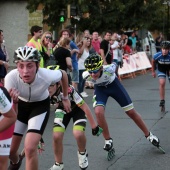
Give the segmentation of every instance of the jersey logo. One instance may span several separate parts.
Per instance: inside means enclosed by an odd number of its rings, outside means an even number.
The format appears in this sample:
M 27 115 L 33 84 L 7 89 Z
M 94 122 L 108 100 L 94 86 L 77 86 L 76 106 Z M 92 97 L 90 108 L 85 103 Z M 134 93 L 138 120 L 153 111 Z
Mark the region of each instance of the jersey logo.
M 5 103 L 6 98 L 5 94 L 2 93 L 0 97 L 0 102 L 4 108 L 5 106 L 6 108 L 7 104 L 6 101 Z

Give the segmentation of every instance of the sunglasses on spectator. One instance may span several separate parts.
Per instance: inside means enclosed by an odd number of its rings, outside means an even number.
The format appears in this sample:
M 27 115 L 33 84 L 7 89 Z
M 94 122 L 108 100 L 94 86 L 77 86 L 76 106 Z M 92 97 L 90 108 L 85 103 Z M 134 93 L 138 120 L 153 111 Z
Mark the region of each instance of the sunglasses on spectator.
M 91 73 L 96 74 L 98 73 L 100 69 L 97 70 L 89 71 L 88 70 L 89 74 L 93 74 Z
M 52 37 L 50 36 L 45 36 L 46 39 L 50 39 L 51 41 Z

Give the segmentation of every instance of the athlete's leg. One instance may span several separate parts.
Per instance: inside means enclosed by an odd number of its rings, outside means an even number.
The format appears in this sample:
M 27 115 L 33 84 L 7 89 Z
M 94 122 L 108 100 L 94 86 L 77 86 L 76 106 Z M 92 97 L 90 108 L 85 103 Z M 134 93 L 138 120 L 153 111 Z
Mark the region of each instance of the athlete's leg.
M 78 151 L 77 153 L 78 157 L 79 165 L 81 169 L 86 169 L 88 166 L 88 158 L 87 158 L 88 156 L 86 148 L 86 139 L 84 131 L 83 132 L 80 128 L 80 130 L 73 130 L 73 134 L 77 142 L 78 147 Z M 83 127 L 82 127 L 83 129 L 85 128 Z
M 165 88 L 166 78 L 162 77 L 159 77 L 159 90 L 160 96 L 160 100 L 165 100 Z
M 77 142 L 78 150 L 80 152 L 85 152 L 86 148 L 86 138 L 85 134 L 86 122 L 87 122 L 86 118 L 85 113 L 81 108 L 77 107 L 72 111 L 73 124 L 74 122 L 73 129 L 73 134 Z
M 59 163 L 63 163 L 62 159 L 63 155 L 63 139 L 64 133 L 62 132 L 53 132 L 53 148 L 54 152 L 55 162 Z
M 135 110 L 133 106 L 133 104 L 129 95 L 126 90 L 122 85 L 117 78 L 116 78 L 113 84 L 112 83 L 112 88 L 114 87 L 116 89 L 115 92 L 112 92 L 112 96 L 120 105 L 124 110 L 129 117 L 137 124 L 140 129 L 144 132 L 145 136 L 148 136 L 149 134 L 149 132 L 144 122 L 141 117 Z
M 98 124 L 103 130 L 103 135 L 105 139 L 110 139 L 111 138 L 110 135 L 107 122 L 105 118 L 105 113 L 104 115 L 105 111 L 105 110 L 103 106 L 96 106 L 95 109 L 95 113 Z
M 86 148 L 86 137 L 84 132 L 82 131 L 77 130 L 73 130 L 73 134 L 77 142 L 79 152 L 85 152 Z
M 8 160 L 9 156 L 7 155 L 3 155 L 5 156 L 0 155 L 0 170 L 7 170 Z
M 12 140 L 10 152 L 10 156 L 9 157 L 11 161 L 13 164 L 17 164 L 19 160 L 19 155 L 18 150 L 23 136 L 21 136 L 13 135 Z
M 132 110 L 126 111 L 126 114 L 136 123 L 138 127 L 142 130 L 146 137 L 149 136 L 149 131 L 147 127 L 146 126 L 146 125 L 141 117 L 136 111 L 135 109 L 130 109 Z
M 38 160 L 37 147 L 41 138 L 41 135 L 37 133 L 31 132 L 30 132 L 26 134 L 24 146 L 26 159 L 26 170 L 38 170 Z

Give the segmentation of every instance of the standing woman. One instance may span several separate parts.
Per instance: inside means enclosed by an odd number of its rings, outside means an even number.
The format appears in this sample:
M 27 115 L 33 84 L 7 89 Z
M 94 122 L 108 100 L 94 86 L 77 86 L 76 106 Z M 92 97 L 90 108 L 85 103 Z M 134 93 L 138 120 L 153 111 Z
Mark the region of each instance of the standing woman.
M 71 83 L 70 71 L 71 73 L 73 68 L 72 67 L 71 54 L 69 49 L 70 47 L 70 39 L 68 38 L 61 38 L 59 42 L 60 46 L 60 47 L 57 48 L 54 52 L 54 56 L 56 60 L 57 63 L 55 63 L 61 67 L 59 68 L 67 72 L 68 77 L 69 79 L 69 83 Z
M 49 31 L 45 31 L 47 32 L 44 32 L 41 38 L 40 42 L 42 46 L 42 49 L 41 54 L 43 58 L 44 63 L 44 67 L 46 67 L 49 60 L 50 60 L 50 56 L 52 55 L 53 51 L 52 46 L 53 48 L 52 39 L 52 33 Z
M 86 70 L 84 66 L 84 62 L 87 57 L 89 56 L 90 52 L 91 48 L 92 50 L 91 39 L 88 37 L 84 38 L 83 37 L 82 45 L 80 49 L 80 52 L 78 52 L 82 55 L 80 55 L 78 60 L 79 76 L 78 91 L 83 97 L 88 97 L 88 96 L 86 92 L 84 92 L 85 81 L 82 76 L 82 73 Z
M 9 65 L 6 61 L 6 56 L 3 51 L 1 47 L 4 39 L 3 32 L 4 31 L 0 30 L 0 82 L 3 83 L 4 81 L 4 77 L 6 76 L 8 67 L 9 67 Z

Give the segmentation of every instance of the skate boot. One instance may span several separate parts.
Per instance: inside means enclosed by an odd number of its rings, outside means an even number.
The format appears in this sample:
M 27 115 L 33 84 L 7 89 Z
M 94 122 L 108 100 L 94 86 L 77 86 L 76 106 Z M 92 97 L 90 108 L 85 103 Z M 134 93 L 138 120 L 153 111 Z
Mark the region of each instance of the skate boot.
M 159 107 L 160 106 L 161 107 L 165 105 L 165 100 L 161 100 L 160 103 Z
M 161 100 L 160 103 L 160 105 L 159 105 L 161 108 L 161 112 L 165 112 L 165 100 Z
M 20 166 L 21 166 L 23 157 L 20 155 L 19 156 L 19 162 L 17 164 L 13 164 L 10 160 L 10 166 L 9 164 L 8 170 L 19 170 Z
M 64 165 L 65 164 L 61 163 L 60 164 L 56 162 L 50 169 L 47 170 L 64 170 Z
M 103 149 L 107 151 L 108 152 L 107 155 L 107 159 L 108 161 L 112 160 L 115 155 L 115 151 L 113 147 L 113 140 L 111 137 L 109 140 L 105 140 L 105 144 Z
M 80 153 L 78 150 L 77 155 L 78 155 L 79 167 L 83 170 L 85 170 L 88 166 L 88 157 L 87 159 L 88 155 L 87 151 L 83 152 L 85 153 Z
M 160 142 L 159 138 L 158 138 L 150 132 L 149 136 L 145 138 L 147 138 L 147 140 L 148 140 L 155 146 L 163 153 L 165 153 L 165 152 L 161 146 L 160 147 Z

